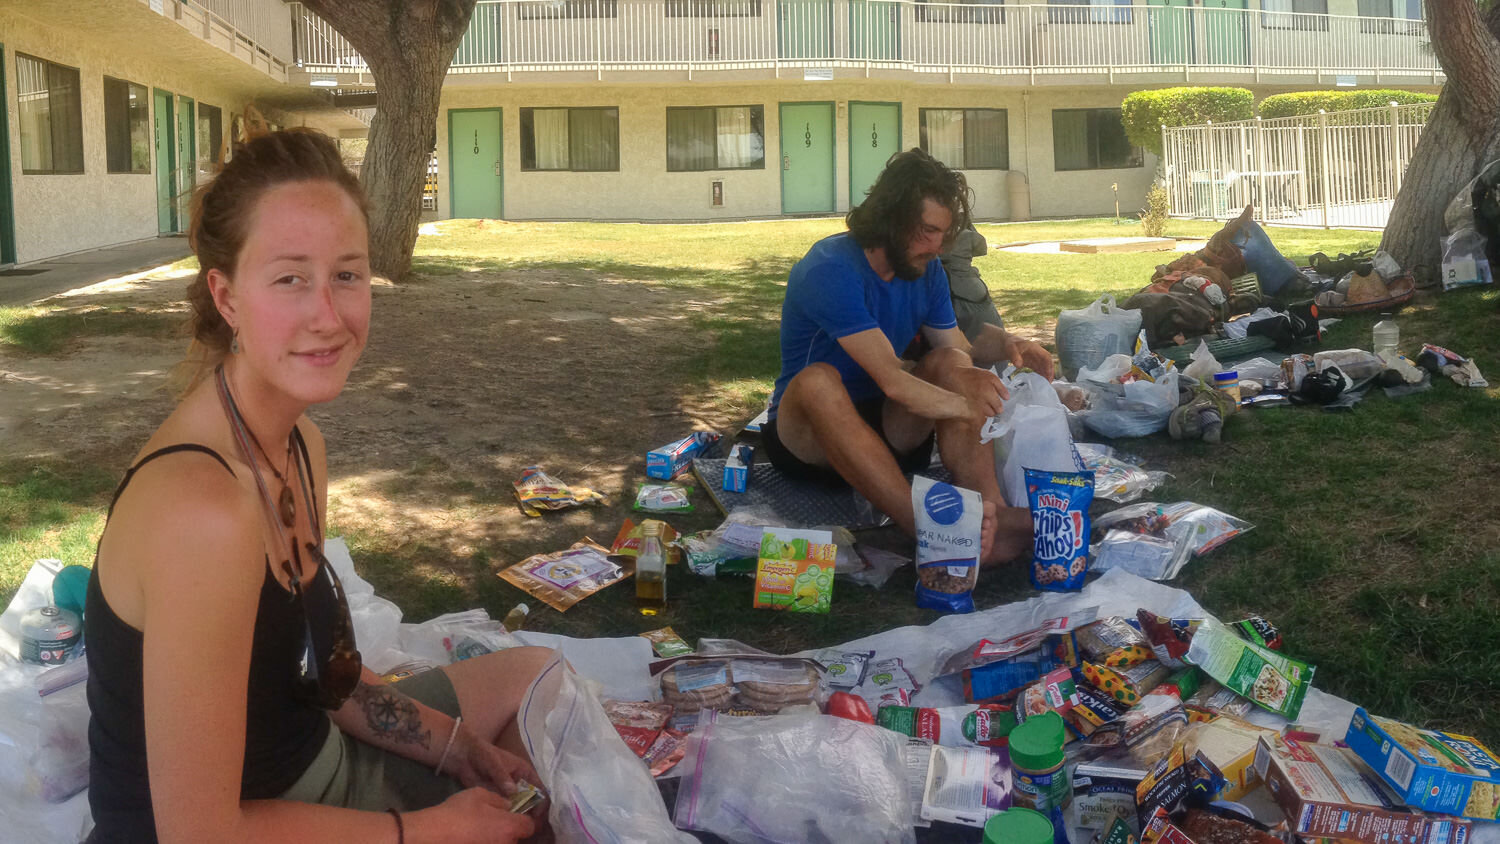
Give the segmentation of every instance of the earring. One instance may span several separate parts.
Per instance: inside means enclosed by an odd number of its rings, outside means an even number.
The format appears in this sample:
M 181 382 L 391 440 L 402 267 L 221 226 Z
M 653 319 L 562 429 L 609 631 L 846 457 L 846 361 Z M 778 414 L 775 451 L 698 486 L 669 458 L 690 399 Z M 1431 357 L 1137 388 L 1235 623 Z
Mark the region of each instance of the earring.
M 238 338 L 238 330 L 235 329 L 230 348 L 231 354 L 240 354 L 241 349 Z

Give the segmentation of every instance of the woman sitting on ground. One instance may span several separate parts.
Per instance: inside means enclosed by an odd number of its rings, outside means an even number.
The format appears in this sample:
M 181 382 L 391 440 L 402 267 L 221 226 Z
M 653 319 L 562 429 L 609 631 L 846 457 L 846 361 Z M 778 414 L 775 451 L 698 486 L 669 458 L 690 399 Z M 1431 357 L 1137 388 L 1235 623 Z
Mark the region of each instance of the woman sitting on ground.
M 238 147 L 222 172 L 195 197 L 191 241 L 201 267 L 190 289 L 197 376 L 172 414 L 146 443 L 115 494 L 87 594 L 93 842 L 510 842 L 533 834 L 533 819 L 507 811 L 515 778 L 538 782 L 520 741 L 515 717 L 522 694 L 550 655 L 545 649 L 519 648 L 472 659 L 392 685 L 361 665 L 344 596 L 322 549 L 328 482 L 324 439 L 303 411 L 339 395 L 367 340 L 371 303 L 367 215 L 362 191 L 329 137 L 292 129 L 260 137 Z

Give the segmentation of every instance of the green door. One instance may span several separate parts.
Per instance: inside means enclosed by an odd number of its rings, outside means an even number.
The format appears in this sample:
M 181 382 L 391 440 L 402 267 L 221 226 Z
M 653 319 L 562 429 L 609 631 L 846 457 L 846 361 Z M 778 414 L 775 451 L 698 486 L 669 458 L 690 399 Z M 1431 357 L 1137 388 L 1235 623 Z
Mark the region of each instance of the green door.
M 0 264 L 10 264 L 16 262 L 14 232 L 14 214 L 10 180 L 11 159 L 9 149 L 8 116 L 8 97 L 6 93 L 5 76 L 4 45 L 0 43 Z
M 1151 58 L 1153 64 L 1187 64 L 1189 60 L 1189 46 L 1192 40 L 1191 19 L 1191 0 L 1147 0 L 1148 6 Z
M 450 216 L 456 218 L 499 219 L 503 217 L 503 199 L 501 109 L 449 109 L 449 154 Z
M 1248 65 L 1248 26 L 1247 0 L 1203 0 L 1202 12 L 1205 17 L 1205 64 L 1214 65 L 1243 66 Z
M 155 118 L 153 122 L 159 233 L 169 234 L 177 231 L 177 208 L 175 200 L 174 175 L 176 170 L 173 107 L 173 96 L 167 92 L 155 88 L 153 97 Z
M 852 58 L 876 61 L 895 61 L 901 59 L 901 4 L 890 0 L 850 0 L 849 6 L 850 26 L 850 48 Z
M 878 103 L 850 102 L 848 110 L 850 208 L 863 202 L 869 190 L 885 167 L 890 156 L 901 149 L 901 112 L 899 103 Z
M 187 232 L 190 221 L 192 195 L 195 185 L 196 150 L 195 115 L 195 102 L 187 97 L 179 97 L 176 115 L 176 161 L 175 176 L 177 204 L 177 232 Z
M 831 0 L 777 0 L 778 54 L 781 59 L 832 59 L 833 10 Z
M 780 133 L 782 160 L 782 202 L 784 214 L 802 214 L 829 213 L 835 211 L 835 156 L 834 107 L 832 103 L 781 103 L 780 108 Z

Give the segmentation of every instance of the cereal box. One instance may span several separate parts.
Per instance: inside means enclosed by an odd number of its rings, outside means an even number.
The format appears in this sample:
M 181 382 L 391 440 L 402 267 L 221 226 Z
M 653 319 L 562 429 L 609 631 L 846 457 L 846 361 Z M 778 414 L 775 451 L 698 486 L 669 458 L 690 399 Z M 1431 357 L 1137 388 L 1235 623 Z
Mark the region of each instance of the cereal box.
M 799 612 L 828 613 L 830 609 L 836 550 L 831 531 L 767 528 L 763 534 L 757 568 L 753 601 L 753 607 Z
M 1369 714 L 1362 708 L 1357 708 L 1344 740 L 1352 750 L 1401 794 L 1408 805 L 1430 811 L 1489 821 L 1500 819 L 1500 759 L 1476 739 L 1462 735 L 1419 728 Z

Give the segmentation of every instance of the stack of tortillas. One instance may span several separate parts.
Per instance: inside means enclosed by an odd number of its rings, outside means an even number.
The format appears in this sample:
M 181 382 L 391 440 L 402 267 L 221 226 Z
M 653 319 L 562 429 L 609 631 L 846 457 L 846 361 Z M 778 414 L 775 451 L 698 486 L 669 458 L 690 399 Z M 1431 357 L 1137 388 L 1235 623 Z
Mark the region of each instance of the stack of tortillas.
M 817 670 L 807 663 L 794 660 L 761 661 L 738 659 L 731 664 L 731 673 L 741 703 L 758 711 L 777 712 L 785 707 L 812 703 L 820 680 Z
M 721 661 L 687 662 L 675 664 L 661 674 L 662 701 L 672 704 L 677 713 L 692 713 L 704 708 L 715 708 L 727 706 L 734 697 L 734 689 L 730 682 L 728 663 Z

